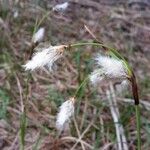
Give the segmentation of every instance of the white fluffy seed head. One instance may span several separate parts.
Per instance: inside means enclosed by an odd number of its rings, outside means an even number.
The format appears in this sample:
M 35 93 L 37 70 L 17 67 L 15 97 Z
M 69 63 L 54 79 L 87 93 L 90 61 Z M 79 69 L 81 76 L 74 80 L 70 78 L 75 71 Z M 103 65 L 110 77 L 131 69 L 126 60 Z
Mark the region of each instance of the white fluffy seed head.
M 98 70 L 95 70 L 91 73 L 90 78 L 91 83 L 94 85 L 95 85 L 102 80 L 103 80 L 103 72 L 102 74 L 101 70 L 97 69 Z
M 43 40 L 45 32 L 45 28 L 40 28 L 33 36 L 32 41 L 33 43 L 40 42 Z
M 61 45 L 59 46 L 51 46 L 45 49 L 44 49 L 41 51 L 36 52 L 33 56 L 32 59 L 27 62 L 24 66 L 25 70 L 31 70 L 31 71 L 41 67 L 46 66 L 48 67 L 51 72 L 52 70 L 53 65 L 55 62 L 56 61 L 63 56 L 64 51 L 66 47 L 66 45 Z
M 120 60 L 106 56 L 98 55 L 95 60 L 96 60 L 97 65 L 99 68 L 94 71 L 93 72 L 90 76 L 90 79 L 93 84 L 95 84 L 101 80 L 104 79 L 119 79 L 123 80 L 127 78 L 127 71 L 125 67 L 124 66 L 123 62 Z
M 57 4 L 57 5 L 53 7 L 53 11 L 58 11 L 62 12 L 66 10 L 68 8 L 69 4 L 68 2 L 65 2 L 61 4 Z
M 123 80 L 121 83 L 122 90 L 123 89 L 128 89 L 126 88 L 130 85 L 129 80 Z
M 123 62 L 120 60 L 106 56 L 99 55 L 96 59 L 97 63 L 108 77 L 115 77 L 120 78 L 127 77 L 127 71 L 125 67 L 124 66 Z
M 65 124 L 69 122 L 71 116 L 73 116 L 74 112 L 74 105 L 75 99 L 74 98 L 70 98 L 70 99 L 64 102 L 60 107 L 59 113 L 57 115 L 56 126 L 58 130 L 63 130 L 65 126 Z

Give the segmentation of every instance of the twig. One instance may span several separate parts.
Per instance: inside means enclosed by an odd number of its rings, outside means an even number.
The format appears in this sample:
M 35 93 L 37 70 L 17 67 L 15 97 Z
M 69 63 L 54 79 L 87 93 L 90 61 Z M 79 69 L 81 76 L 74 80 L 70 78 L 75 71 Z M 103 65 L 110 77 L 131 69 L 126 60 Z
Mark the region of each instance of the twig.
M 69 140 L 73 141 L 78 142 L 79 139 L 75 138 L 77 137 L 64 137 L 60 139 L 63 140 Z M 84 141 L 80 139 L 80 143 L 81 142 L 86 146 L 92 150 L 93 149 L 95 148 L 92 146 L 88 143 L 87 143 Z
M 90 35 L 94 38 L 97 43 L 103 44 L 103 41 L 102 40 L 97 38 L 94 34 L 89 28 L 89 27 L 86 26 L 88 25 L 84 25 L 85 28 Z M 106 48 L 108 47 L 103 46 L 101 47 L 105 50 L 103 51 L 110 51 Z
M 93 38 L 94 39 L 98 42 L 100 42 L 98 38 L 97 40 L 97 38 L 89 28 L 89 27 L 86 26 L 88 25 L 84 25 L 85 28 Z
M 128 150 L 128 147 L 126 137 L 124 133 L 124 129 L 121 123 L 119 127 L 120 133 L 120 135 L 121 137 L 123 150 Z M 112 84 L 111 82 L 110 86 L 110 90 L 112 94 L 112 100 L 114 104 L 116 112 L 118 116 L 119 119 L 120 117 L 120 115 L 116 100 L 116 97 L 113 85 Z
M 140 106 L 143 106 L 145 109 L 150 110 L 150 103 L 147 101 L 145 100 L 141 100 L 140 98 Z M 124 99 L 120 98 L 118 99 L 124 102 L 129 103 L 130 103 L 134 104 L 134 100 L 133 99 L 125 98 Z
M 16 148 L 14 148 L 16 145 L 17 139 L 18 141 L 19 131 L 16 136 L 9 149 L 10 150 L 14 150 Z
M 110 84 L 110 90 L 107 90 L 106 93 L 109 103 L 110 107 L 110 109 L 115 125 L 117 138 L 118 150 L 128 150 L 127 142 L 126 138 L 124 134 L 124 130 L 122 125 L 119 123 L 119 119 L 120 115 L 119 114 L 119 110 L 117 106 L 115 95 L 114 90 L 112 84 Z
M 112 103 L 111 94 L 109 90 L 107 90 L 106 93 L 108 100 L 109 100 L 111 113 L 114 121 L 116 130 L 117 142 L 118 146 L 117 147 L 118 150 L 123 150 L 121 144 L 121 140 L 119 130 L 118 122 L 118 118 L 113 105 Z
M 106 150 L 110 149 L 108 148 L 114 144 L 112 143 L 107 143 L 109 144 L 105 144 L 104 147 L 101 148 L 101 150 Z
M 81 143 L 81 140 L 83 137 L 87 132 L 92 125 L 93 124 L 93 120 L 84 131 L 78 139 L 77 141 L 71 149 L 71 150 L 75 150 L 74 149 L 77 145 L 80 141 Z
M 82 126 L 83 127 L 86 115 L 87 108 L 88 104 L 88 102 L 87 97 L 85 101 L 85 106 L 84 107 L 82 119 L 81 118 L 80 130 L 82 130 Z
M 81 137 L 81 135 L 76 121 L 75 117 L 73 118 L 75 126 L 78 136 L 79 137 Z M 85 148 L 82 142 L 80 142 L 83 150 L 85 150 Z M 73 147 L 76 145 L 75 143 Z

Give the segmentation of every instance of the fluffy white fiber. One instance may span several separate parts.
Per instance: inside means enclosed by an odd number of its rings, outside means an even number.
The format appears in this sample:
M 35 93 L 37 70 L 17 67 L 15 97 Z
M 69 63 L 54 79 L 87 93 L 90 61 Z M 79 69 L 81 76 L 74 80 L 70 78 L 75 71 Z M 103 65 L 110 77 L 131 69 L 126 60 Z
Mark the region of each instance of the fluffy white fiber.
M 122 61 L 117 59 L 106 56 L 99 55 L 96 59 L 98 65 L 101 67 L 105 74 L 111 77 L 126 77 L 127 73 L 127 72 Z
M 33 36 L 32 41 L 33 43 L 40 42 L 43 40 L 45 32 L 45 29 L 44 28 L 40 28 Z
M 70 98 L 70 99 L 64 102 L 60 107 L 59 113 L 58 113 L 57 117 L 56 126 L 58 130 L 63 130 L 63 129 L 65 125 L 65 124 L 69 122 L 71 116 L 73 116 L 74 112 L 74 98 Z
M 53 7 L 53 11 L 64 11 L 68 8 L 69 4 L 68 2 L 65 2 L 61 4 L 57 4 L 57 5 Z
M 123 62 L 120 60 L 106 56 L 98 55 L 95 60 L 96 60 L 97 65 L 99 68 L 94 71 L 93 72 L 90 76 L 90 79 L 93 84 L 95 84 L 99 81 L 106 78 L 113 79 L 123 79 L 127 78 L 127 71 L 125 67 L 124 66 Z
M 91 83 L 94 85 L 98 84 L 96 83 L 102 80 L 103 78 L 103 76 L 101 75 L 103 75 L 101 71 L 102 70 L 96 69 L 98 70 L 95 70 L 91 73 L 90 78 Z
M 32 59 L 27 62 L 26 65 L 24 65 L 25 70 L 31 70 L 31 71 L 38 68 L 45 66 L 49 67 L 50 70 L 52 70 L 52 67 L 55 61 L 59 59 L 59 58 L 63 56 L 63 52 L 64 52 L 65 45 L 60 45 L 62 46 L 51 46 L 48 48 L 44 49 L 41 51 L 37 52 L 33 55 Z

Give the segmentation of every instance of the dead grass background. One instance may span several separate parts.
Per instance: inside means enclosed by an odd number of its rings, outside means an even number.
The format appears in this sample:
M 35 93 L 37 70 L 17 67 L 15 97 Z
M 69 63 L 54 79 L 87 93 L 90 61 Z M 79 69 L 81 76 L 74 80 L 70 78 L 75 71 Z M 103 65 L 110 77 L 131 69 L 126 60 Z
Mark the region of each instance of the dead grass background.
M 57 132 L 55 126 L 55 121 L 58 108 L 65 99 L 72 95 L 85 76 L 89 74 L 92 68 L 92 63 L 90 59 L 98 52 L 100 52 L 100 49 L 89 46 L 80 49 L 76 49 L 60 62 L 59 61 L 57 70 L 53 73 L 46 71 L 36 71 L 31 74 L 28 85 L 29 89 L 27 105 L 27 127 L 25 139 L 25 150 L 36 149 L 48 150 L 59 149 L 68 150 L 72 149 L 79 150 L 101 149 L 102 150 L 116 149 L 116 138 L 114 125 L 108 105 L 106 94 L 103 92 L 107 85 L 101 85 L 98 90 L 94 89 L 88 85 L 80 91 L 80 96 L 75 117 L 70 124 L 69 129 L 65 131 L 59 139 L 57 139 Z M 130 63 L 134 69 L 138 78 L 140 96 L 142 107 L 141 106 L 142 122 L 142 149 L 149 150 L 150 142 L 150 101 L 150 60 L 150 1 L 118 0 L 108 1 L 100 0 L 69 0 L 69 6 L 65 12 L 52 12 L 45 18 L 40 26 L 47 28 L 44 41 L 48 41 L 53 45 L 66 44 L 78 41 L 92 41 L 91 37 L 84 28 L 84 24 L 90 26 L 95 35 L 103 40 L 106 44 L 118 49 Z M 39 22 L 44 15 L 49 12 L 53 6 L 64 1 L 28 0 L 24 1 L 14 0 L 1 0 L 0 3 L 0 149 L 8 150 L 18 150 L 20 146 L 19 139 L 20 119 L 22 108 L 22 104 L 25 100 L 27 74 L 21 66 L 25 63 L 27 54 L 30 46 L 33 32 L 36 22 Z M 132 106 L 132 96 L 128 90 L 120 91 L 120 86 L 116 84 L 115 88 L 117 101 L 121 116 L 120 121 L 124 128 L 130 150 L 135 149 L 136 141 L 136 132 L 134 110 Z

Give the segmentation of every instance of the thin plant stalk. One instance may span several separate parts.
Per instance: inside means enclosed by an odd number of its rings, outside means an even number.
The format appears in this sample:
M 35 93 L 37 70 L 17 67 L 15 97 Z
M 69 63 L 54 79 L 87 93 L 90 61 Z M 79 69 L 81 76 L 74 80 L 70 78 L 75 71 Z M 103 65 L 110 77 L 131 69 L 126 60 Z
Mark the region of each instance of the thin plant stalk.
M 74 97 L 76 98 L 77 97 L 80 90 L 87 82 L 87 80 L 90 78 L 86 77 L 81 83 L 75 92 Z
M 40 19 L 38 23 L 38 19 L 36 19 L 35 28 L 34 26 L 33 35 L 35 33 L 37 29 L 43 22 L 47 17 L 50 17 L 48 16 L 52 13 L 51 9 L 50 11 L 46 12 L 45 13 L 41 19 Z
M 24 104 L 24 108 L 20 118 L 20 149 L 23 150 L 24 150 L 25 144 L 25 139 L 27 124 L 27 120 L 26 111 L 27 107 L 26 109 L 28 100 L 29 84 L 28 86 L 30 74 L 28 74 L 26 84 L 25 100 Z
M 37 29 L 38 27 L 39 29 L 39 27 L 43 22 L 50 14 L 52 11 L 49 11 L 45 13 L 43 17 L 39 20 L 39 23 L 37 18 L 36 21 L 34 28 L 32 37 L 34 35 Z M 29 50 L 28 49 L 29 53 L 28 59 L 29 58 L 30 60 L 33 53 L 34 48 L 37 46 L 38 46 L 39 42 L 33 43 L 35 42 L 32 42 L 30 47 L 28 48 Z
M 27 125 L 26 114 L 24 111 L 21 115 L 20 129 L 20 142 L 21 142 L 20 146 L 20 150 L 24 150 L 25 142 L 26 126 Z
M 140 133 L 141 129 L 140 124 L 140 110 L 139 105 L 135 105 L 136 116 L 136 120 L 137 132 L 137 149 L 140 150 L 141 150 L 141 137 Z
M 69 48 L 83 46 L 91 45 L 94 46 L 101 46 L 99 47 L 105 48 L 105 52 L 114 57 L 118 59 L 119 59 L 123 60 L 124 64 L 126 67 L 130 75 L 131 75 L 131 73 L 130 69 L 131 71 L 130 67 L 127 62 L 118 51 L 113 48 L 110 47 L 106 45 L 101 43 L 98 43 L 94 42 L 96 43 L 90 42 L 81 42 L 77 43 L 68 45 Z

